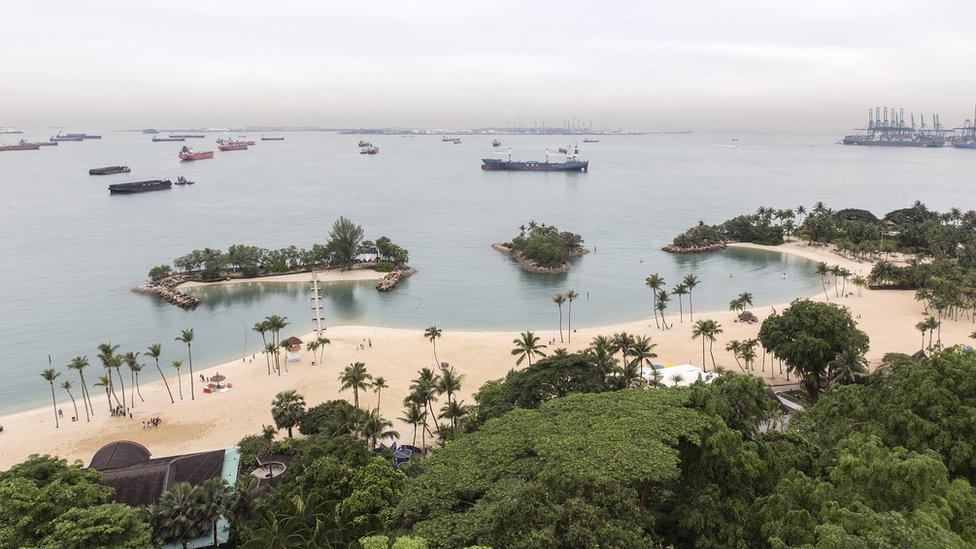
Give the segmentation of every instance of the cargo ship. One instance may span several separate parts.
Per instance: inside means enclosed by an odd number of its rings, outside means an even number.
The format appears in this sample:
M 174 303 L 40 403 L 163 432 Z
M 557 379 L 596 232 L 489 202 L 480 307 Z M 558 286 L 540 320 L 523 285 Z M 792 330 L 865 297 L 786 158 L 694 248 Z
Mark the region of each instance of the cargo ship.
M 252 146 L 256 143 L 252 140 L 245 140 L 231 139 L 221 138 L 216 140 L 219 145 L 237 145 Z
M 181 142 L 185 141 L 185 138 L 181 137 L 153 137 L 152 140 L 154 142 Z
M 84 141 L 85 140 L 89 140 L 94 139 L 98 140 L 102 139 L 102 135 L 85 134 L 81 134 Z
M 226 142 L 218 145 L 218 150 L 222 151 L 248 150 L 248 145 L 243 142 Z
M 459 137 L 449 137 L 446 136 L 442 137 L 442 142 L 448 142 L 456 144 L 460 144 L 461 142 L 461 138 Z
M 21 140 L 18 144 L 12 145 L 4 145 L 0 144 L 0 151 L 7 151 L 30 150 L 38 150 L 40 147 L 40 145 L 36 143 L 31 143 Z
M 260 141 L 283 141 L 286 139 L 283 137 L 266 137 L 262 136 Z
M 59 133 L 49 139 L 52 142 L 79 142 L 84 140 L 84 134 L 67 134 L 63 132 L 59 132 Z
M 177 185 L 193 185 L 195 182 L 191 180 L 187 180 L 184 176 L 179 176 L 176 182 L 174 183 Z
M 584 143 L 599 143 L 600 141 L 599 139 L 585 138 L 583 140 Z
M 482 169 L 492 171 L 555 171 L 588 172 L 588 161 L 580 160 L 578 148 L 574 148 L 572 152 L 565 154 L 565 160 L 561 162 L 550 162 L 549 158 L 551 154 L 547 148 L 545 161 L 511 161 L 511 148 L 508 153 L 508 160 L 490 158 L 482 159 Z
M 171 189 L 172 184 L 170 180 L 146 180 L 141 181 L 125 183 L 110 185 L 108 188 L 111 194 L 131 194 Z
M 169 137 L 172 138 L 195 139 L 201 139 L 206 137 L 202 134 L 170 134 Z
M 193 161 L 203 159 L 213 159 L 214 151 L 207 151 L 193 152 L 188 146 L 183 146 L 178 156 L 181 161 Z
M 129 167 L 125 166 L 108 166 L 110 167 L 95 168 L 89 170 L 89 175 L 106 175 L 124 173 L 128 173 L 131 171 Z
M 357 145 L 359 148 L 367 147 L 371 146 L 371 143 L 364 140 L 360 140 Z

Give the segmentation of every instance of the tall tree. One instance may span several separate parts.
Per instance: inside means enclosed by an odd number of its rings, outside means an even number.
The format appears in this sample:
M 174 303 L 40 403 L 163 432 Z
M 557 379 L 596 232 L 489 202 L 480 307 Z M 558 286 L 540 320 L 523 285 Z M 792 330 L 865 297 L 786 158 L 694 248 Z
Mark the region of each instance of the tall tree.
M 435 366 L 439 366 L 440 364 L 437 357 L 436 348 L 436 340 L 442 336 L 442 330 L 435 326 L 430 326 L 424 331 L 424 336 L 427 340 L 431 342 L 433 348 L 433 352 L 435 360 Z
M 654 350 L 656 344 L 651 342 L 651 338 L 645 335 L 641 335 L 636 337 L 632 343 L 630 352 L 640 369 L 641 378 L 643 379 L 644 365 L 651 364 L 653 369 L 652 359 L 658 357 Z
M 327 247 L 330 254 L 330 262 L 334 265 L 340 266 L 344 270 L 352 267 L 356 253 L 363 238 L 364 232 L 361 226 L 356 224 L 344 217 L 340 217 L 333 224 L 329 236 Z
M 645 285 L 652 290 L 652 310 L 656 325 L 660 330 L 661 326 L 658 322 L 658 314 L 660 311 L 657 301 L 659 292 L 666 282 L 664 280 L 657 272 L 645 278 Z
M 56 428 L 59 428 L 58 412 L 54 384 L 55 379 L 61 375 L 54 368 L 49 368 L 42 370 L 41 375 L 42 378 L 49 383 L 51 390 L 53 408 L 56 425 Z
M 75 356 L 70 362 L 67 367 L 78 372 L 80 378 L 83 403 L 86 411 L 86 422 L 90 422 L 89 410 L 93 413 L 94 411 L 88 396 L 86 384 L 83 373 L 84 368 L 88 367 L 89 363 L 87 357 Z
M 179 393 L 181 400 L 184 399 L 182 391 L 182 381 L 180 372 L 182 365 L 182 360 L 173 360 L 171 363 L 171 367 L 175 369 L 177 374 Z
M 683 313 L 682 296 L 688 294 L 687 288 L 683 282 L 676 285 L 672 290 L 672 295 L 678 296 L 679 306 L 679 321 L 683 323 Z
M 568 305 L 568 319 L 567 338 L 567 342 L 571 343 L 572 329 L 572 304 L 574 300 L 578 298 L 578 294 L 574 289 L 569 289 L 565 294 Z
M 713 320 L 698 320 L 693 326 L 692 335 L 692 339 L 702 338 L 703 348 L 703 369 L 705 369 L 705 342 L 708 341 L 708 348 L 714 370 L 716 365 L 713 352 L 712 347 L 717 335 L 723 332 L 720 324 Z
M 342 391 L 351 389 L 354 393 L 354 406 L 359 409 L 359 390 L 366 390 L 372 377 L 366 370 L 365 364 L 361 362 L 358 362 L 348 365 L 339 376 L 339 380 L 341 384 L 340 389 Z
M 671 329 L 667 322 L 665 314 L 670 299 L 670 295 L 666 290 L 662 289 L 657 291 L 656 307 L 661 317 L 661 322 L 664 329 Z
M 114 360 L 113 358 L 119 346 L 108 342 L 99 344 L 98 348 L 99 352 L 98 357 L 106 371 L 107 369 L 109 383 L 108 388 L 117 405 L 122 405 L 115 392 L 114 385 L 114 378 L 112 371 Z
M 381 394 L 382 390 L 388 388 L 385 378 L 381 377 L 376 377 L 371 386 L 373 391 L 377 396 L 377 403 L 376 407 L 377 413 L 380 409 L 381 399 Z
M 180 336 L 176 337 L 175 340 L 183 342 L 187 347 L 190 383 L 191 400 L 195 400 L 194 377 L 192 359 L 191 344 L 194 338 L 194 331 L 192 328 L 182 330 Z
M 531 331 L 526 331 L 521 333 L 519 337 L 513 340 L 515 347 L 511 352 L 512 355 L 518 357 L 516 361 L 516 365 L 521 365 L 524 360 L 528 359 L 528 365 L 532 366 L 532 357 L 537 356 L 546 357 L 544 350 L 548 346 L 539 344 L 540 339 Z
M 448 395 L 448 401 L 454 400 L 455 393 L 459 392 L 461 388 L 461 383 L 464 376 L 457 373 L 454 367 L 451 366 L 447 368 L 442 368 L 438 385 L 438 390 L 442 393 Z
M 146 354 L 154 359 L 156 368 L 165 386 L 172 403 L 176 403 L 169 386 L 167 378 L 161 369 L 159 362 L 161 355 L 161 343 L 154 343 L 147 348 Z
M 690 315 L 690 321 L 693 322 L 694 320 L 693 315 L 692 292 L 696 286 L 700 283 L 699 279 L 693 274 L 689 274 L 684 277 L 683 282 L 684 286 L 688 291 L 689 309 Z
M 139 353 L 129 351 L 123 356 L 123 360 L 130 372 L 130 401 L 133 408 L 135 407 L 135 397 L 138 371 L 141 370 L 141 366 L 138 362 L 138 357 Z
M 377 445 L 377 441 L 381 439 L 395 439 L 400 437 L 399 433 L 391 429 L 393 425 L 391 421 L 385 419 L 376 411 L 371 411 L 362 426 L 360 431 L 370 444 L 370 449 L 375 449 Z
M 822 285 L 825 296 L 825 298 L 829 303 L 829 294 L 827 293 L 826 282 L 826 278 L 830 271 L 830 267 L 824 262 L 819 262 L 816 267 L 816 272 L 821 278 Z
M 558 312 L 558 327 L 560 342 L 563 342 L 562 321 L 562 314 L 561 307 L 564 302 L 565 304 L 565 296 L 560 293 L 556 293 L 552 298 L 553 303 L 557 304 Z
M 290 439 L 293 435 L 292 429 L 300 422 L 305 413 L 305 401 L 303 396 L 294 390 L 288 390 L 277 393 L 274 398 L 271 409 L 272 416 L 278 429 L 286 429 Z
M 415 402 L 408 402 L 404 411 L 404 415 L 399 418 L 399 420 L 412 426 L 413 430 L 412 446 L 416 447 L 416 442 L 418 429 L 425 421 L 426 412 L 421 407 L 421 405 Z
M 254 324 L 252 331 L 259 333 L 262 338 L 263 346 L 266 350 L 268 346 L 267 335 L 269 328 L 268 321 L 264 320 Z M 264 352 L 266 360 L 267 374 L 271 376 L 271 368 L 270 357 L 268 353 Z
M 92 385 L 95 386 L 104 388 L 106 395 L 107 403 L 111 415 L 113 409 L 111 397 L 110 392 L 111 381 L 107 375 L 103 375 L 98 377 L 98 381 Z

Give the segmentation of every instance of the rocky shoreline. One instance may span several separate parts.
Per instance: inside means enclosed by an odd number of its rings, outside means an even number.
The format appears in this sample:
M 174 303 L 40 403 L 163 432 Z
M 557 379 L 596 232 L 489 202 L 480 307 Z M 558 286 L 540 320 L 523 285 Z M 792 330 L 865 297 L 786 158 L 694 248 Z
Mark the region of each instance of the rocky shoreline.
M 524 257 L 521 253 L 512 251 L 509 247 L 501 243 L 494 243 L 490 247 L 494 250 L 507 255 L 513 259 L 525 271 L 535 274 L 562 274 L 567 272 L 572 268 L 568 261 L 556 267 L 547 267 L 539 265 L 532 261 Z M 570 257 L 579 257 L 590 253 L 588 249 L 582 247 L 573 249 L 569 253 Z
M 390 272 L 378 281 L 375 287 L 378 292 L 389 292 L 393 290 L 404 280 L 417 272 L 416 270 L 410 267 L 403 267 Z
M 684 254 L 701 253 L 721 250 L 727 248 L 727 242 L 706 245 L 686 246 L 677 246 L 673 244 L 660 248 L 667 253 Z
M 156 281 L 148 280 L 132 289 L 135 293 L 154 295 L 170 303 L 185 309 L 195 309 L 199 304 L 199 300 L 195 297 L 178 290 L 178 286 L 190 279 L 186 275 L 178 274 L 174 274 Z

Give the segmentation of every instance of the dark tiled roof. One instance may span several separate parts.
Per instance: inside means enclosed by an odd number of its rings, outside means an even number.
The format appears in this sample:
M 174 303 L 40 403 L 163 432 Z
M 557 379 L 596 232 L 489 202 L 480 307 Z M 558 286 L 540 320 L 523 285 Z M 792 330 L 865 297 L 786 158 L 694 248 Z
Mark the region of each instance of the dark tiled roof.
M 282 342 L 284 344 L 286 344 L 290 346 L 296 345 L 300 345 L 304 342 L 299 338 L 294 336 L 292 336 Z
M 115 489 L 113 501 L 135 506 L 148 505 L 154 503 L 161 494 L 179 482 L 188 482 L 193 485 L 197 485 L 210 478 L 219 477 L 222 473 L 225 450 L 219 450 L 183 455 L 151 459 L 148 450 L 138 444 L 129 442 L 116 442 L 105 446 L 92 458 L 91 467 L 101 472 L 101 483 Z

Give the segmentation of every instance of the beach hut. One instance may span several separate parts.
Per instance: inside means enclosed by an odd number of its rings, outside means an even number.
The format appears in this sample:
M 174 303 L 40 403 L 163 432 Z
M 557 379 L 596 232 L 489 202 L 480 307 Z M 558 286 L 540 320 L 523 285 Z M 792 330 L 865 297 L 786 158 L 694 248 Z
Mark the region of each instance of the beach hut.
M 292 336 L 284 341 L 283 343 L 286 347 L 287 351 L 287 362 L 297 362 L 301 359 L 300 354 L 303 342 L 300 338 Z

